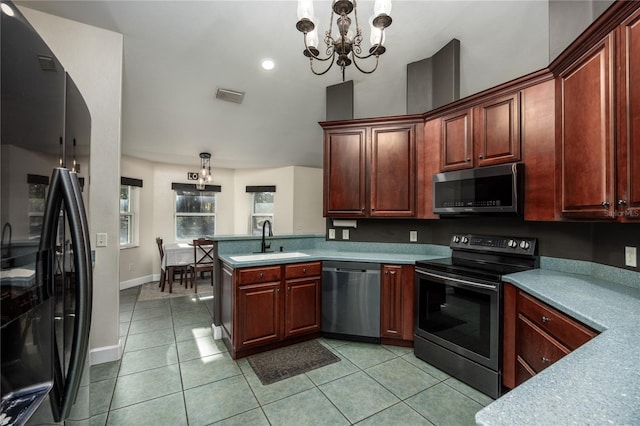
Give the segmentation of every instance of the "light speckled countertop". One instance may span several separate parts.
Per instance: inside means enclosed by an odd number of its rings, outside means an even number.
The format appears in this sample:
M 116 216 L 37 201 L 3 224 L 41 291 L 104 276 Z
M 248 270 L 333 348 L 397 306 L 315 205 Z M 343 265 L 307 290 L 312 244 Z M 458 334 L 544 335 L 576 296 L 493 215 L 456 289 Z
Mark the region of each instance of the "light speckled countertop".
M 476 423 L 482 425 L 546 425 L 559 424 L 600 425 L 605 424 L 640 425 L 640 289 L 637 282 L 622 285 L 591 276 L 540 269 L 505 276 L 504 281 L 509 282 L 563 312 L 601 332 L 598 336 L 483 409 L 476 414 Z M 632 279 L 637 280 L 640 274 L 633 274 Z
M 435 254 L 426 254 L 387 252 L 365 252 L 339 251 L 323 249 L 302 249 L 298 250 L 309 256 L 303 257 L 250 261 L 243 261 L 237 262 L 230 258 L 235 254 L 223 255 L 219 255 L 220 259 L 234 268 L 242 267 L 263 266 L 274 264 L 293 263 L 315 261 L 344 261 L 401 264 L 414 264 L 416 261 L 444 257 L 446 256 Z

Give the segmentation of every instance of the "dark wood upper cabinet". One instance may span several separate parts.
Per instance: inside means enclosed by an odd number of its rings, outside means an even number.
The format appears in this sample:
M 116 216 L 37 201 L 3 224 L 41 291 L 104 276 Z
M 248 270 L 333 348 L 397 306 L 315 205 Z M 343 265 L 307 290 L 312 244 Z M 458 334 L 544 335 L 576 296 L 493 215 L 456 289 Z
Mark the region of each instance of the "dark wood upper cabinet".
M 615 171 L 614 166 L 613 89 L 614 65 L 613 50 L 614 36 L 610 34 L 561 73 L 557 80 L 557 103 L 559 122 L 557 140 L 558 162 L 560 182 L 559 203 L 562 215 L 570 217 L 586 217 L 602 219 L 614 218 L 615 203 L 614 196 Z
M 635 11 L 619 28 L 619 76 L 618 105 L 619 131 L 617 141 L 617 161 L 617 200 L 618 216 L 620 220 L 640 220 L 640 214 L 640 11 Z
M 401 216 L 406 217 L 415 216 L 415 207 L 416 167 L 415 156 L 416 126 L 412 125 L 403 126 L 381 127 L 372 127 L 371 132 L 370 192 L 370 216 L 377 217 Z
M 465 169 L 519 161 L 521 157 L 520 130 L 520 91 L 482 101 L 474 107 L 447 114 L 441 118 L 441 171 L 447 171 Z
M 473 132 L 472 109 L 466 109 L 448 114 L 441 118 L 441 143 L 440 156 L 441 162 L 440 166 L 441 171 L 448 171 L 472 168 L 474 167 L 473 156 Z
M 324 217 L 416 217 L 416 146 L 423 137 L 423 116 L 406 116 L 401 118 L 361 120 L 321 123 L 324 129 Z
M 558 191 L 557 204 L 561 215 L 568 218 L 627 221 L 640 220 L 640 158 L 638 129 L 640 125 L 640 2 L 615 2 L 564 52 L 549 66 L 556 76 L 557 157 L 556 166 Z
M 525 220 L 552 221 L 557 219 L 555 167 L 556 156 L 555 127 L 555 82 L 550 72 L 545 81 L 526 88 L 521 92 L 521 130 L 522 160 L 525 165 L 524 198 L 524 214 Z
M 520 92 L 487 101 L 477 106 L 475 115 L 477 122 L 475 126 L 476 135 L 475 139 L 476 145 L 476 165 L 481 166 L 487 166 L 502 163 L 519 161 L 521 148 L 520 143 Z
M 324 160 L 324 216 L 333 216 L 364 217 L 366 204 L 366 164 L 367 128 L 359 128 L 332 130 L 325 131 Z

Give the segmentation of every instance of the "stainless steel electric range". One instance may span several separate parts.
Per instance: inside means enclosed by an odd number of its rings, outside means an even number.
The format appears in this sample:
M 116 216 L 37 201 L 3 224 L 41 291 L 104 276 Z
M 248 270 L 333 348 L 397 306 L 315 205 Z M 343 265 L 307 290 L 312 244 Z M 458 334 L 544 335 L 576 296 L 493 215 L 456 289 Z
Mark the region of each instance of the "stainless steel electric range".
M 532 238 L 507 237 L 463 234 L 453 234 L 450 244 L 452 255 L 448 258 L 420 261 L 416 263 L 415 298 L 415 320 L 414 351 L 416 356 L 490 396 L 496 398 L 501 395 L 502 355 L 502 275 L 538 268 L 537 240 Z

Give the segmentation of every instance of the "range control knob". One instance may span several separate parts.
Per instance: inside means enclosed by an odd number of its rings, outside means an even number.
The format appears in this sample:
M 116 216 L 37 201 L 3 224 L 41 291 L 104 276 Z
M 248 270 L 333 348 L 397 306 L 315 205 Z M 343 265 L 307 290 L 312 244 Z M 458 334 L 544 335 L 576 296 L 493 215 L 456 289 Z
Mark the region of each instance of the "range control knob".
M 469 241 L 468 237 L 464 236 L 463 236 L 461 241 L 462 241 L 463 244 L 467 244 Z
M 531 244 L 527 241 L 524 240 L 520 242 L 520 248 L 525 250 L 529 249 L 530 245 Z
M 455 243 L 459 243 L 460 241 L 460 237 L 456 235 L 454 235 L 453 238 L 453 242 Z
M 517 247 L 517 243 L 516 241 L 511 239 L 512 240 L 508 240 L 507 245 L 507 246 L 511 248 L 515 248 Z

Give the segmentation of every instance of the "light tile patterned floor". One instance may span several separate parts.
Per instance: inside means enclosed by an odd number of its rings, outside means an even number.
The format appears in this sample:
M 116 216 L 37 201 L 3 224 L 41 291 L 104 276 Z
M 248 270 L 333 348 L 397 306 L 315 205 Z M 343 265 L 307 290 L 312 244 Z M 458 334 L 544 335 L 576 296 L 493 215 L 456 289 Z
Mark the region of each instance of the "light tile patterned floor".
M 221 341 L 212 340 L 210 330 L 212 299 L 204 297 L 202 301 L 192 296 L 153 301 L 137 302 L 138 288 L 121 291 L 120 335 L 126 341 L 123 358 L 119 361 L 91 367 L 91 393 L 92 425 L 210 425 L 346 425 L 351 424 L 374 425 L 474 425 L 474 414 L 492 399 L 414 357 L 411 349 L 324 339 L 319 341 L 340 357 L 340 362 L 267 386 L 262 385 L 246 360 L 233 361 Z

